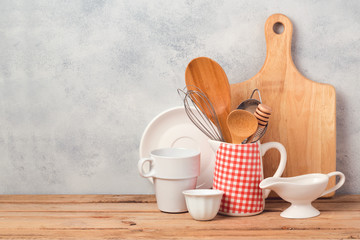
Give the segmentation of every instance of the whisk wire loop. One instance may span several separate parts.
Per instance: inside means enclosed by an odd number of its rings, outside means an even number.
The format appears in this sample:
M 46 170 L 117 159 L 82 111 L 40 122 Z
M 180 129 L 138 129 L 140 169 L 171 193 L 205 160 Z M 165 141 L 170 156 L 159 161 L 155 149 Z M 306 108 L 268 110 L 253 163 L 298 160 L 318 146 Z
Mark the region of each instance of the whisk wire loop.
M 187 86 L 183 89 L 177 89 L 179 96 L 183 98 L 183 102 L 186 114 L 196 127 L 208 137 L 213 140 L 224 141 L 220 126 L 219 120 L 217 116 L 213 106 L 211 102 L 205 94 L 198 87 L 194 86 Z

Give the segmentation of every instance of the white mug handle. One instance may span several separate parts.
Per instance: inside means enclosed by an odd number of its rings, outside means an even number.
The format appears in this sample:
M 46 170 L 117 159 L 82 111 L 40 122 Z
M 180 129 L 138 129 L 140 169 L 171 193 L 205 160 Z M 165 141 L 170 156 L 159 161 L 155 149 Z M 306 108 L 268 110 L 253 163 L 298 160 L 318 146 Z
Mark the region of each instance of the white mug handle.
M 272 148 L 276 148 L 280 153 L 280 162 L 278 167 L 273 177 L 280 177 L 282 174 L 285 168 L 287 159 L 287 155 L 285 147 L 280 143 L 278 142 L 269 142 L 267 143 L 261 144 L 261 145 L 260 149 L 262 158 L 268 150 Z M 263 197 L 266 198 L 267 198 L 271 190 L 269 189 L 265 189 L 264 192 Z
M 327 175 L 329 178 L 333 176 L 340 176 L 340 179 L 338 183 L 333 187 L 321 194 L 323 195 L 320 196 L 323 196 L 336 190 L 339 188 L 344 184 L 345 180 L 345 176 L 342 172 L 336 171 L 334 172 L 328 173 Z
M 138 169 L 141 176 L 146 178 L 153 177 L 155 176 L 155 172 L 154 163 L 155 162 L 153 158 L 142 158 L 144 159 L 140 159 L 138 163 Z M 143 165 L 146 163 L 144 162 L 149 162 L 150 164 L 150 171 L 146 173 L 145 171 L 144 173 Z

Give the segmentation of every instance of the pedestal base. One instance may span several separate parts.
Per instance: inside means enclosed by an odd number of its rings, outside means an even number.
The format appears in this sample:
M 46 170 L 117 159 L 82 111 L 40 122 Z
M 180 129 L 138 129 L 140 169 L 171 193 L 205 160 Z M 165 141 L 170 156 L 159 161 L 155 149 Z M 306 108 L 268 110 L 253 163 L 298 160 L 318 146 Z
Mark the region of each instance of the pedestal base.
M 279 215 L 282 217 L 287 218 L 295 218 L 299 219 L 304 218 L 309 218 L 317 216 L 321 213 L 311 205 L 311 203 L 307 204 L 293 204 Z

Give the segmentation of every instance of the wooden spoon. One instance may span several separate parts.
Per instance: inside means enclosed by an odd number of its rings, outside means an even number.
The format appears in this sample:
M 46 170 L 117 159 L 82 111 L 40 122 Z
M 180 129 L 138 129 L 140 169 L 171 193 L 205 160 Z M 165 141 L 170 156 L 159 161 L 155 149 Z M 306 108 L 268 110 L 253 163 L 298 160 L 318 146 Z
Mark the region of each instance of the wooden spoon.
M 227 123 L 232 137 L 232 143 L 239 144 L 241 144 L 243 141 L 256 132 L 258 126 L 258 122 L 255 116 L 251 113 L 247 111 L 243 110 L 233 110 L 229 115 L 227 119 Z
M 231 106 L 231 99 L 230 86 L 226 75 L 224 71 L 221 66 L 210 58 L 203 57 L 199 57 L 192 60 L 188 65 L 186 69 L 185 76 L 185 80 L 188 90 L 199 90 L 203 92 L 207 97 L 213 106 L 216 114 L 219 121 L 221 131 L 225 141 L 227 142 L 231 142 L 231 135 L 227 125 L 227 117 L 230 112 Z M 198 101 L 201 106 L 197 106 L 201 109 L 205 109 L 203 111 L 206 116 L 216 125 L 216 120 L 212 116 L 205 103 L 203 105 L 201 101 Z

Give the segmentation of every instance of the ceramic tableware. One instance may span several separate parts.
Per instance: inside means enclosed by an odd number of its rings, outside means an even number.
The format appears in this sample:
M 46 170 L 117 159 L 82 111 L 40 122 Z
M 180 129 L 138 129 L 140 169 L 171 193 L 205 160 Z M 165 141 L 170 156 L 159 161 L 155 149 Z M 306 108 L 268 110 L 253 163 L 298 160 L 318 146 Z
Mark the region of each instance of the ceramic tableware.
M 151 151 L 150 158 L 144 158 L 138 161 L 138 169 L 141 176 L 146 177 L 152 177 L 154 181 L 156 197 L 158 207 L 161 211 L 173 213 L 180 212 L 186 212 L 187 210 L 185 200 L 182 193 L 184 190 L 195 189 L 197 178 L 200 173 L 200 153 L 198 150 L 177 148 L 164 148 Z M 143 167 L 146 162 L 150 162 L 150 171 L 146 172 Z
M 314 217 L 320 214 L 320 212 L 312 206 L 311 202 L 320 197 L 335 191 L 343 185 L 345 181 L 345 177 L 343 173 L 336 171 L 338 172 L 332 172 L 328 174 L 318 174 L 320 173 L 302 175 L 294 177 L 272 177 L 264 179 L 260 184 L 260 188 L 265 189 L 273 190 L 282 198 L 286 201 L 290 202 L 292 205 L 280 214 L 283 218 L 307 218 Z M 329 178 L 333 176 L 339 176 L 340 178 L 339 182 L 333 187 L 326 191 L 325 190 L 328 184 Z
M 200 171 L 200 175 L 197 181 L 197 188 L 212 188 L 213 175 L 215 164 L 215 156 L 211 148 L 207 142 L 208 138 L 190 121 L 183 106 L 179 107 L 175 107 L 164 111 L 156 116 L 148 125 L 145 129 L 140 142 L 139 153 L 140 151 L 140 158 L 144 158 L 149 156 L 152 150 L 160 148 L 191 148 L 199 150 L 201 152 Z M 153 177 L 148 177 L 149 181 L 153 183 Z
M 226 215 L 237 216 L 248 216 L 258 214 L 264 210 L 265 200 L 270 193 L 270 189 L 262 190 L 259 185 L 263 178 L 263 168 L 262 157 L 269 149 L 274 148 L 280 152 L 280 162 L 274 176 L 280 177 L 285 168 L 287 155 L 284 146 L 277 142 L 269 142 L 261 145 L 259 141 L 254 143 L 244 144 L 233 144 L 220 142 L 209 140 L 209 143 L 216 153 L 216 159 L 214 175 L 213 188 L 224 192 L 219 212 Z
M 212 220 L 217 214 L 219 210 L 222 197 L 224 193 L 223 191 L 211 189 L 196 189 L 190 190 L 183 191 L 184 196 L 185 194 L 186 204 L 189 212 L 192 217 L 196 220 L 204 221 L 208 220 Z

